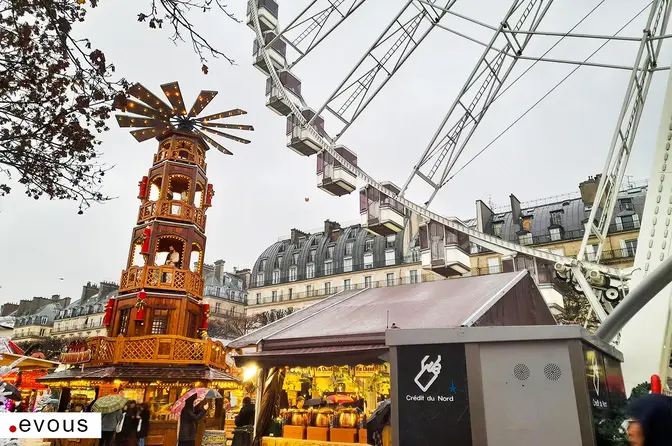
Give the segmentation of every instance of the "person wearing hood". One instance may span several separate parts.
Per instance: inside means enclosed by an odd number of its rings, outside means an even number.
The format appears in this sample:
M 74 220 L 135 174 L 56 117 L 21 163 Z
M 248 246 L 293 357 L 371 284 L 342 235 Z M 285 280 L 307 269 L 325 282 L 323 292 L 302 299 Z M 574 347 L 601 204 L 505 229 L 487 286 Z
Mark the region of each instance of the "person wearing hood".
M 178 441 L 178 446 L 194 446 L 197 433 L 197 425 L 200 420 L 205 417 L 208 407 L 207 402 L 202 409 L 194 406 L 196 398 L 196 394 L 193 394 L 186 400 L 180 416 L 180 423 Z
M 648 394 L 635 399 L 630 404 L 627 409 L 627 412 L 630 417 L 630 422 L 628 428 L 628 438 L 632 446 L 667 446 L 672 445 L 672 397 L 660 394 Z

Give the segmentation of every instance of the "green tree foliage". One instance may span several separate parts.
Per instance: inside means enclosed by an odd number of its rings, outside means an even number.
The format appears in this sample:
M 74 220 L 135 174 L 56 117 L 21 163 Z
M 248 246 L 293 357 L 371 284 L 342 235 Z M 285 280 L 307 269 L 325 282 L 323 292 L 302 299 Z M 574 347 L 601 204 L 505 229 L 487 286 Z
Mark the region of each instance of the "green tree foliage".
M 129 83 L 115 74 L 115 67 L 106 57 L 103 49 L 95 48 L 89 39 L 74 37 L 73 29 L 86 19 L 87 9 L 98 6 L 99 0 L 0 0 L 0 147 L 0 196 L 11 193 L 11 179 L 23 185 L 27 196 L 36 199 L 43 198 L 79 201 L 80 212 L 94 202 L 104 202 L 111 199 L 101 191 L 102 179 L 109 167 L 100 162 L 100 134 L 109 130 L 108 121 L 115 105 L 121 106 Z M 150 0 L 137 1 L 140 9 L 148 9 L 137 15 L 137 20 L 152 29 L 161 30 L 165 24 L 173 41 L 189 40 L 203 65 L 203 72 L 207 73 L 206 56 L 222 56 L 233 63 L 223 52 L 213 47 L 192 25 L 192 14 L 200 12 L 218 11 L 237 22 L 219 0 Z

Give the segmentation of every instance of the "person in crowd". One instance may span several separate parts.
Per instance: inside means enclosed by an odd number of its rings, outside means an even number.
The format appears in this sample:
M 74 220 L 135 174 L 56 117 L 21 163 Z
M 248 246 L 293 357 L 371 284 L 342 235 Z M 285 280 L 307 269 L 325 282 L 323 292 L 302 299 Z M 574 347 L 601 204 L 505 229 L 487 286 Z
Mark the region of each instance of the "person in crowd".
M 116 429 L 122 418 L 122 414 L 121 410 L 117 410 L 117 411 L 109 413 L 103 414 L 101 418 L 101 437 L 99 441 L 99 446 L 111 446 L 113 442 Z
M 138 421 L 136 417 L 137 413 L 136 401 L 130 400 L 126 405 L 122 415 L 122 419 L 117 428 L 117 433 L 115 438 L 117 446 L 135 446 L 137 442 L 137 435 Z
M 238 415 L 235 418 L 235 426 L 238 427 L 246 426 L 254 424 L 255 412 L 255 405 L 251 401 L 250 397 L 245 397 L 242 402 L 242 405 Z
M 630 422 L 628 428 L 628 438 L 632 446 L 667 446 L 672 445 L 672 397 L 660 394 L 648 394 L 635 399 L 629 405 L 627 412 L 630 417 Z
M 201 408 L 194 405 L 196 398 L 196 394 L 192 394 L 186 401 L 181 413 L 179 422 L 180 422 L 178 438 L 178 446 L 194 446 L 197 432 L 197 423 L 206 415 L 208 407 L 207 403 Z
M 150 411 L 149 404 L 143 403 L 138 406 L 138 410 L 136 415 L 137 423 L 138 421 L 137 432 L 138 446 L 145 446 L 145 440 L 148 434 L 149 429 Z

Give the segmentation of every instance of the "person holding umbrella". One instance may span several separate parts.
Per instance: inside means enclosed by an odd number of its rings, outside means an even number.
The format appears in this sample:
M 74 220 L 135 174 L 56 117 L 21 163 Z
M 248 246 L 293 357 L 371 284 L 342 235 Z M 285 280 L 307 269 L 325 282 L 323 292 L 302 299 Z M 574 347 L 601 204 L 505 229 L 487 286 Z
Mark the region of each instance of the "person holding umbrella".
M 201 408 L 196 405 L 197 393 L 193 393 L 184 401 L 184 406 L 181 411 L 179 420 L 180 426 L 179 425 L 178 446 L 194 446 L 197 432 L 197 425 L 200 420 L 205 417 L 208 407 L 207 403 Z
M 122 411 L 128 400 L 120 395 L 108 395 L 98 399 L 92 404 L 91 409 L 92 412 L 97 412 L 102 414 L 101 421 L 101 438 L 99 444 L 101 446 L 108 446 L 112 444 L 117 427 L 122 419 Z

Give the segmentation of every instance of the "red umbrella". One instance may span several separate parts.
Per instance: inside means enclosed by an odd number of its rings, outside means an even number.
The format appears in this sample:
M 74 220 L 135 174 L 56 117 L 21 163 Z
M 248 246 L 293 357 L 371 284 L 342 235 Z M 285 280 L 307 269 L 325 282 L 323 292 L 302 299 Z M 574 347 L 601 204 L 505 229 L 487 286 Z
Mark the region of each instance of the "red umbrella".
M 196 394 L 196 399 L 194 403 L 194 407 L 196 405 L 205 399 L 212 398 L 222 398 L 221 394 L 214 389 L 206 388 L 195 388 L 188 391 L 177 400 L 176 401 L 171 408 L 170 411 L 171 416 L 177 418 L 181 413 L 184 407 L 186 400 L 192 395 Z
M 347 403 L 351 403 L 355 401 L 350 397 L 346 395 L 336 394 L 335 395 L 331 395 L 327 397 L 328 400 L 333 403 L 340 404 Z

